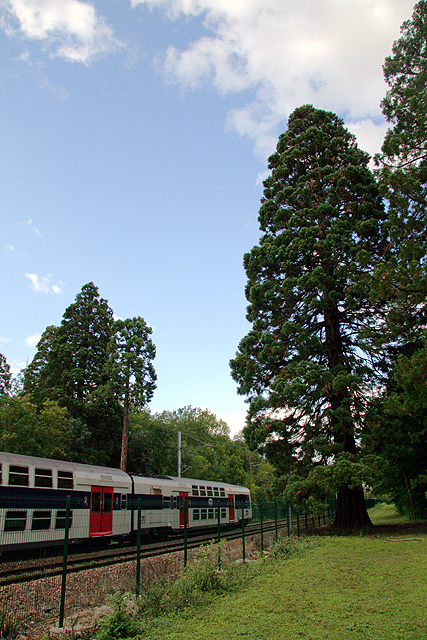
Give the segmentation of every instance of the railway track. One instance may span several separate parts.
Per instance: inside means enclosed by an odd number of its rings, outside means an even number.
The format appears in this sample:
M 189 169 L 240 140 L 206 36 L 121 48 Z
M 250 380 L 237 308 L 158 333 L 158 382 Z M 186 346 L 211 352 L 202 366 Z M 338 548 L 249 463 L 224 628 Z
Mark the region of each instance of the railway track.
M 0 566 L 0 588 L 7 585 L 22 583 L 27 583 L 44 578 L 61 575 L 63 560 L 61 555 L 52 557 L 25 561 L 5 562 Z M 78 553 L 69 556 L 67 562 L 67 573 L 74 573 L 96 567 L 108 566 L 136 560 L 137 556 L 137 546 L 119 546 L 118 544 L 96 552 Z M 140 551 L 140 558 L 144 559 L 184 550 L 183 535 L 179 539 L 165 540 L 158 542 L 152 542 L 142 545 Z M 187 542 L 187 549 L 196 548 L 211 541 L 217 542 L 217 536 L 211 531 L 203 535 L 188 535 Z M 242 537 L 242 532 L 240 528 L 221 532 L 221 540 L 230 540 Z M 261 526 L 258 522 L 245 526 L 245 536 L 261 534 Z M 267 533 L 275 530 L 276 525 L 275 521 L 265 521 L 263 525 L 263 532 Z M 287 520 L 278 520 L 277 528 L 286 528 Z

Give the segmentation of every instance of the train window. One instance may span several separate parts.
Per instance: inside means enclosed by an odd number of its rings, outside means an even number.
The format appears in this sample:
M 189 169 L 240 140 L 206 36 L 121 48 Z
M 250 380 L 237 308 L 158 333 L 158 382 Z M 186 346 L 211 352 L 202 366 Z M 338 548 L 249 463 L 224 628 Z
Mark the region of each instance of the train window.
M 225 519 L 227 514 L 226 513 L 226 508 L 221 508 L 221 518 L 224 519 Z
M 27 511 L 7 511 L 6 514 L 4 530 L 5 532 L 24 531 L 26 527 Z
M 214 509 L 210 508 L 208 510 L 208 519 L 214 519 Z
M 58 470 L 58 489 L 73 489 L 73 472 L 64 471 Z
M 168 496 L 164 496 L 163 499 L 163 508 L 169 509 L 171 505 L 171 498 Z
M 172 508 L 177 508 L 177 496 L 174 496 L 172 499 Z
M 126 510 L 127 508 L 127 494 L 121 494 L 120 508 L 123 510 Z
M 112 511 L 112 507 L 113 505 L 112 500 L 113 494 L 109 492 L 104 492 L 104 500 L 103 511 L 109 513 Z
M 32 530 L 46 530 L 50 529 L 51 523 L 51 511 L 40 511 L 36 510 L 33 512 L 32 525 Z
M 200 520 L 200 513 L 199 509 L 194 509 L 193 512 L 193 521 Z
M 0 462 L 0 486 L 2 483 L 2 465 Z
M 207 487 L 207 495 L 208 497 L 212 497 L 213 496 L 213 492 L 212 487 Z
M 221 487 L 220 490 L 220 495 L 221 497 L 225 497 L 225 491 L 223 487 Z
M 215 497 L 219 497 L 219 489 L 218 487 L 214 487 L 214 495 Z
M 206 520 L 207 518 L 207 509 L 203 509 L 199 510 L 201 511 L 201 520 Z
M 56 515 L 55 526 L 56 529 L 65 529 L 66 521 L 66 511 L 64 510 L 58 510 Z M 69 528 L 73 527 L 72 526 L 72 521 L 73 513 L 74 512 L 70 511 L 70 515 Z
M 92 493 L 91 500 L 91 512 L 94 513 L 100 513 L 101 509 L 101 493 L 97 491 L 93 491 Z
M 35 468 L 35 487 L 53 487 L 52 473 L 52 469 L 43 469 Z
M 197 496 L 199 495 L 199 491 L 197 486 L 195 485 L 193 485 L 192 488 L 192 494 L 193 496 Z
M 29 486 L 29 472 L 28 467 L 24 467 L 12 465 L 10 465 L 9 470 L 9 486 Z
M 201 496 L 205 497 L 206 495 L 206 488 L 201 486 L 200 489 L 200 496 Z

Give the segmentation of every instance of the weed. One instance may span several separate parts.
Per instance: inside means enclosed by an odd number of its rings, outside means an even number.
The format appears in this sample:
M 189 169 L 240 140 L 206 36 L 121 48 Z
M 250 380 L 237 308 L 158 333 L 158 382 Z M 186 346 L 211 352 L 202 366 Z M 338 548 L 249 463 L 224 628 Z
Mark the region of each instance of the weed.
M 0 610 L 0 638 L 6 640 L 12 640 L 17 637 L 22 627 L 23 621 L 11 613 L 3 610 Z
M 129 610 L 129 605 L 132 600 L 132 596 L 126 595 L 116 594 L 109 599 L 113 609 L 110 614 L 101 619 L 95 636 L 96 640 L 117 640 L 134 637 L 139 632 L 139 625 L 135 617 Z

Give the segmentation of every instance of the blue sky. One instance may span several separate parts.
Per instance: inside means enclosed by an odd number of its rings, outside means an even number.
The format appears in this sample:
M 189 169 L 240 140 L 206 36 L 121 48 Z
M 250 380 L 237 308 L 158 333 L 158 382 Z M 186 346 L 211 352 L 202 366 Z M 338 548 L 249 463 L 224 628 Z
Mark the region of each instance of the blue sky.
M 243 426 L 246 406 L 230 376 L 228 363 L 249 327 L 245 319 L 243 254 L 259 241 L 257 217 L 268 158 L 293 109 L 305 103 L 338 112 L 358 138 L 360 146 L 372 153 L 378 150 L 386 128 L 378 105 L 385 92 L 381 66 L 399 32 L 400 23 L 411 16 L 413 3 L 406 0 L 225 0 L 11 0 L 0 0 L 0 170 L 2 178 L 1 217 L 1 296 L 0 349 L 15 373 L 33 357 L 38 337 L 49 324 L 59 325 L 64 311 L 85 283 L 93 280 L 118 317 L 142 316 L 153 328 L 158 386 L 150 406 L 153 411 L 173 410 L 186 405 L 208 409 L 227 421 L 233 432 Z

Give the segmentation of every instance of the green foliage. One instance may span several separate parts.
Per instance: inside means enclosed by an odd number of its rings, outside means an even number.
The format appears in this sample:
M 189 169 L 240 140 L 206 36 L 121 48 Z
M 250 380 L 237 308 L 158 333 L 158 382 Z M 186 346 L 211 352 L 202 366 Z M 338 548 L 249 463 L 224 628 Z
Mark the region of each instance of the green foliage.
M 155 389 L 156 375 L 152 363 L 156 353 L 155 346 L 150 337 L 153 331 L 140 316 L 129 319 L 116 321 L 113 326 L 112 337 L 108 346 L 108 358 L 105 365 L 105 370 L 115 395 L 123 402 L 130 402 L 136 407 L 144 407 L 151 399 Z
M 427 400 L 425 392 L 427 381 L 427 347 L 418 350 L 411 356 L 400 356 L 396 361 L 392 377 L 382 396 L 372 401 L 367 414 L 363 440 L 365 451 L 374 453 L 378 458 L 376 483 L 372 483 L 376 492 L 390 494 L 401 513 L 409 516 L 414 519 L 427 517 L 427 501 L 426 497 L 427 485 L 426 469 L 427 449 Z
M 240 441 L 231 441 L 228 434 L 228 426 L 209 411 L 190 407 L 184 407 L 175 411 L 166 411 L 152 415 L 147 412 L 131 412 L 130 420 L 129 469 L 138 473 L 172 475 L 177 475 L 177 450 L 178 432 L 182 433 L 182 475 L 186 476 L 248 485 L 250 466 L 250 453 L 246 445 Z
M 344 128 L 342 120 L 334 114 L 306 105 L 295 110 L 289 119 L 287 131 L 280 136 L 276 153 L 269 158 L 270 177 L 264 182 L 264 196 L 259 214 L 261 241 L 243 258 L 247 276 L 246 296 L 249 302 L 247 317 L 253 328 L 241 341 L 236 356 L 231 362 L 232 375 L 238 384 L 238 392 L 249 397 L 249 421 L 243 433 L 252 447 L 260 447 L 275 464 L 281 461 L 280 471 L 285 475 L 294 470 L 301 476 L 306 476 L 314 464 L 329 464 L 338 453 L 356 454 L 356 442 L 366 401 L 367 384 L 375 375 L 374 352 L 365 336 L 366 327 L 377 326 L 380 311 L 370 301 L 374 264 L 381 259 L 385 239 L 383 228 L 384 211 L 374 178 L 368 167 L 369 157 L 357 147 L 354 137 Z
M 4 355 L 0 353 L 0 397 L 4 395 L 9 395 L 11 391 L 12 385 L 12 377 L 9 366 Z
M 109 599 L 113 609 L 109 615 L 100 620 L 96 634 L 96 640 L 118 640 L 135 637 L 138 633 L 139 627 L 134 615 L 129 610 L 130 597 L 125 595 L 116 594 Z
M 0 450 L 21 454 L 69 460 L 80 459 L 81 452 L 84 448 L 88 435 L 80 421 L 71 418 L 66 408 L 51 400 L 46 400 L 42 406 L 41 411 L 30 401 L 29 396 L 22 396 L 4 397 L 0 398 Z
M 228 565 L 220 571 L 218 570 L 217 549 L 212 544 L 199 548 L 193 561 L 172 581 L 160 581 L 148 586 L 143 590 L 138 599 L 138 605 L 139 613 L 145 618 L 158 618 L 182 612 L 189 608 L 202 605 L 210 601 L 213 596 L 232 591 L 242 584 L 245 578 L 240 567 Z

